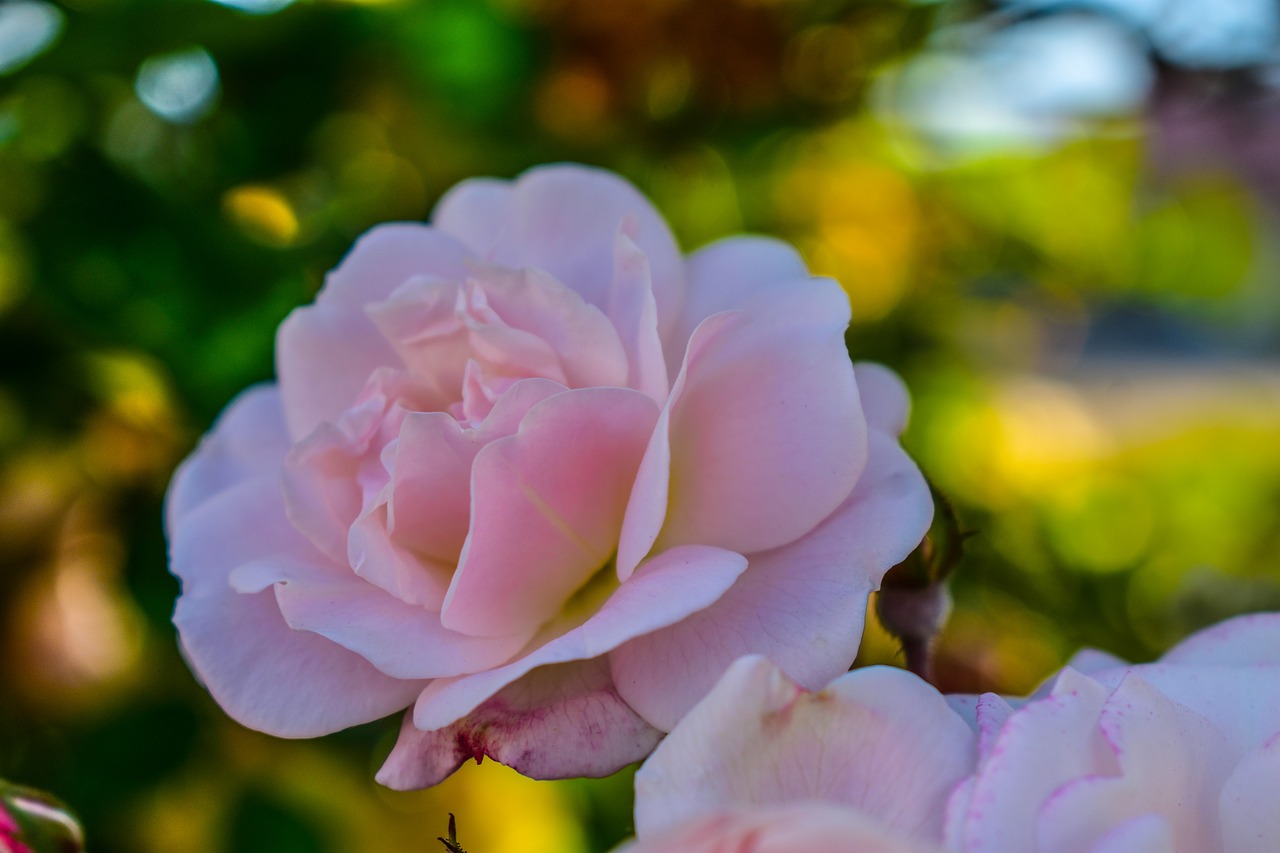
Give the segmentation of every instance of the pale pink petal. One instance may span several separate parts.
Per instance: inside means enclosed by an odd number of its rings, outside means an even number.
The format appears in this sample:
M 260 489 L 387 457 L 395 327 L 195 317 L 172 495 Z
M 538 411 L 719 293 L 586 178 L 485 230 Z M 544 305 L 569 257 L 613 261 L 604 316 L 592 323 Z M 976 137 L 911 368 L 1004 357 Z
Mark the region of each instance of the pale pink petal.
M 604 776 L 647 756 L 662 735 L 639 718 L 615 692 L 602 659 L 539 667 L 496 694 L 460 721 L 431 733 L 414 728 L 411 714 L 406 714 L 397 743 L 378 774 L 378 781 L 397 790 L 427 788 L 444 780 L 467 761 L 489 757 L 529 777 L 539 779 Z
M 475 430 L 466 430 L 452 416 L 439 412 L 415 412 L 407 415 L 401 428 L 393 457 L 393 472 L 387 522 L 393 540 L 436 561 L 455 564 L 463 546 L 470 523 L 470 483 L 472 463 L 484 442 Z
M 884 573 L 913 550 L 931 523 L 932 505 L 926 483 L 913 462 L 886 433 L 872 431 L 868 464 L 852 494 L 827 520 L 798 541 L 773 551 L 749 555 L 749 569 L 717 603 L 676 625 L 629 642 L 610 655 L 620 693 L 651 723 L 667 731 L 707 692 L 733 660 L 745 654 L 765 654 L 804 687 L 816 690 L 849 668 L 860 645 L 869 592 L 877 587 Z
M 1149 814 L 1130 819 L 1107 832 L 1095 845 L 1089 849 L 1089 853 L 1173 853 L 1177 850 L 1171 826 L 1163 816 L 1155 814 Z M 1248 848 L 1227 848 L 1243 850 Z
M 290 449 L 290 441 L 285 427 L 279 392 L 275 385 L 258 385 L 245 390 L 227 406 L 197 448 L 177 469 L 165 498 L 165 526 L 168 536 L 172 537 L 185 517 L 205 501 L 246 480 L 278 468 Z
M 1098 719 L 1111 691 L 1089 678 L 1065 669 L 1057 682 L 1054 695 L 1025 705 L 1008 719 L 991 752 L 985 756 L 972 787 L 957 789 L 956 797 L 966 797 L 965 820 L 949 822 L 948 831 L 961 833 L 948 837 L 948 846 L 971 853 L 1004 853 L 1035 850 L 1037 841 L 1035 819 L 1043 802 L 1064 783 L 1087 775 L 1117 771 L 1114 755 L 1098 729 Z
M 758 236 L 734 236 L 711 243 L 690 254 L 686 261 L 686 276 L 688 287 L 678 328 L 668 337 L 668 361 L 673 365 L 680 364 L 684 356 L 685 347 L 695 329 L 702 321 L 716 313 L 737 308 L 758 292 L 808 278 L 809 272 L 804 261 L 794 248 L 781 240 Z
M 516 434 L 489 444 L 477 454 L 472 474 L 471 528 L 442 612 L 442 622 L 455 630 L 478 635 L 496 635 L 536 628 L 554 617 L 564 603 L 612 558 L 631 486 L 659 410 L 652 400 L 638 392 L 620 388 L 594 388 L 569 391 L 550 397 L 529 410 Z
M 348 574 L 336 576 L 326 583 L 285 581 L 277 584 L 274 591 L 284 620 L 294 629 L 316 633 L 360 655 L 386 674 L 402 679 L 453 677 L 500 666 L 519 652 L 530 641 L 532 630 L 498 637 L 471 637 L 443 628 L 437 613 L 403 601 L 364 580 Z
M 1084 776 L 1064 786 L 1046 801 L 1039 814 L 1037 827 L 1040 853 L 1074 853 L 1092 848 L 1113 828 L 1130 819 L 1154 812 L 1163 815 L 1170 823 L 1174 837 L 1189 850 L 1206 851 L 1217 849 L 1220 836 L 1217 809 L 1218 794 L 1232 764 L 1232 755 L 1225 739 L 1208 720 L 1163 695 L 1138 675 L 1128 674 L 1106 703 L 1099 717 L 1099 728 L 1118 760 L 1120 776 Z M 1041 760 L 1048 760 L 1041 749 Z
M 612 286 L 609 294 L 608 315 L 626 351 L 628 364 L 627 385 L 650 396 L 661 406 L 668 397 L 668 370 L 659 333 L 648 259 L 627 234 L 620 231 L 617 238 Z M 678 355 L 675 364 L 681 363 Z
M 1222 788 L 1219 804 L 1222 828 L 1222 850 L 1227 851 L 1280 851 L 1280 810 L 1277 806 L 1277 794 L 1280 790 L 1280 733 L 1242 759 Z
M 821 803 L 795 803 L 763 809 L 727 809 L 704 815 L 659 834 L 647 837 L 618 849 L 617 853 L 783 853 L 932 853 L 943 853 L 938 845 L 902 838 L 874 819 L 855 812 Z
M 184 585 L 174 616 L 186 658 L 217 701 L 234 719 L 254 729 L 285 737 L 312 737 L 376 719 L 410 704 L 424 683 L 389 678 L 361 657 L 315 634 L 294 631 L 285 623 L 271 590 L 248 594 L 234 591 L 228 577 L 238 567 L 255 563 L 262 567 L 276 562 L 302 564 L 318 575 L 341 572 L 340 567 L 323 565 L 324 559 L 286 520 L 276 478 L 269 476 L 243 482 L 189 513 L 171 536 L 171 566 Z
M 583 166 L 551 165 L 529 170 L 507 187 L 490 180 L 464 182 L 443 198 L 431 218 L 438 227 L 462 240 L 479 257 L 514 268 L 536 268 L 549 272 L 599 308 L 607 309 L 612 278 L 614 239 L 620 227 L 627 223 L 635 244 L 648 256 L 660 329 L 669 330 L 677 321 L 684 290 L 683 260 L 665 221 L 633 186 L 612 173 Z
M 536 648 L 530 654 L 510 664 L 489 671 L 455 679 L 441 679 L 431 682 L 419 697 L 413 716 L 416 727 L 426 730 L 439 729 L 458 721 L 507 685 L 539 666 L 600 657 L 627 640 L 676 623 L 717 600 L 746 567 L 746 559 L 735 553 L 703 546 L 688 546 L 672 549 L 652 558 L 623 583 L 589 620 Z
M 1280 613 L 1259 613 L 1229 619 L 1190 636 L 1177 645 L 1161 658 L 1161 663 L 1233 665 L 1264 664 L 1280 664 Z
M 1239 754 L 1250 751 L 1270 737 L 1276 729 L 1274 709 L 1280 708 L 1280 665 L 1202 665 L 1157 663 L 1124 670 L 1105 670 L 1092 677 L 1108 687 L 1118 687 L 1130 671 L 1140 674 L 1141 678 L 1170 699 L 1211 721 Z
M 748 553 L 777 547 L 796 540 L 832 513 L 850 493 L 866 460 L 867 430 L 843 337 L 848 320 L 848 302 L 842 291 L 830 280 L 810 280 L 757 295 L 743 305 L 743 311 L 712 316 L 695 331 L 669 403 L 670 482 L 665 521 L 656 547 L 698 542 Z
M 1112 654 L 1096 649 L 1087 648 L 1079 651 L 1067 662 L 1066 666 L 1084 675 L 1091 675 L 1109 670 L 1126 668 L 1130 666 L 1129 662 Z
M 905 429 L 910 411 L 910 399 L 906 386 L 898 375 L 884 366 L 869 362 L 859 362 L 853 366 L 862 407 L 870 427 L 883 430 L 894 436 L 900 435 Z
M 976 759 L 975 738 L 966 724 L 952 712 L 938 692 L 912 674 L 888 667 L 871 667 L 846 674 L 818 693 L 802 691 L 768 660 L 754 655 L 735 662 L 708 696 L 685 717 L 636 774 L 636 828 L 642 837 L 718 808 L 767 806 L 807 800 L 823 801 L 871 816 L 909 840 L 940 841 L 945 801 L 956 784 L 973 770 Z
M 313 305 L 297 309 L 281 324 L 276 341 L 277 370 L 290 434 L 296 440 L 306 436 L 320 421 L 334 421 L 353 402 L 374 370 L 382 366 L 399 366 L 400 360 L 364 312 L 364 307 L 384 300 L 398 287 L 416 275 L 431 275 L 459 281 L 465 274 L 466 252 L 456 240 L 435 229 L 414 224 L 395 224 L 376 227 L 360 238 L 338 267 L 327 276 L 325 285 Z
M 494 270 L 479 273 L 479 277 L 493 311 L 508 325 L 532 335 L 547 344 L 554 353 L 570 387 L 625 386 L 628 378 L 627 353 L 614 327 L 599 307 L 585 302 L 581 296 L 544 271 L 528 269 L 514 272 Z

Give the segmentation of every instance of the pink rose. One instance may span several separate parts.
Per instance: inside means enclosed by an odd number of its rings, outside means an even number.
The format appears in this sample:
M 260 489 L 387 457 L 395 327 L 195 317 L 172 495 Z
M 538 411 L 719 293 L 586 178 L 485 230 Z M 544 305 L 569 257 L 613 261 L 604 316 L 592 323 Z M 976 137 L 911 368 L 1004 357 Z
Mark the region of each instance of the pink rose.
M 606 774 L 644 756 L 740 654 L 766 653 L 802 684 L 819 686 L 848 667 L 858 648 L 868 592 L 921 540 L 933 510 L 921 476 L 896 443 L 908 409 L 902 384 L 882 367 L 849 365 L 843 337 L 850 309 L 836 283 L 810 277 L 794 250 L 774 240 L 738 236 L 682 258 L 664 222 L 635 188 L 608 172 L 557 165 L 533 170 L 515 181 L 469 180 L 445 195 L 428 226 L 403 224 L 378 227 L 359 240 L 312 304 L 294 311 L 277 334 L 278 384 L 251 389 L 235 400 L 173 480 L 166 509 L 172 568 L 184 584 L 174 617 L 188 661 L 220 704 L 244 725 L 282 736 L 316 736 L 412 706 L 379 780 L 401 789 L 435 784 L 471 758 L 490 756 L 536 778 Z
M 973 770 L 977 749 L 975 735 L 935 689 L 906 671 L 876 666 L 844 674 L 819 693 L 802 690 L 766 659 L 752 656 L 734 662 L 717 686 L 684 718 L 637 772 L 635 818 L 640 851 L 676 850 L 775 851 L 779 853 L 890 851 L 894 853 L 940 853 L 946 801 L 957 784 Z
M 949 808 L 947 837 L 950 848 L 968 853 L 1018 851 L 1033 853 L 1135 853 L 1139 851 L 1186 851 L 1190 853 L 1252 853 L 1280 849 L 1280 614 L 1263 614 L 1233 619 L 1190 637 L 1154 664 L 1130 666 L 1094 651 L 1080 656 L 1036 697 L 1017 708 L 991 693 L 978 699 L 972 713 L 982 736 L 977 772 L 957 789 Z

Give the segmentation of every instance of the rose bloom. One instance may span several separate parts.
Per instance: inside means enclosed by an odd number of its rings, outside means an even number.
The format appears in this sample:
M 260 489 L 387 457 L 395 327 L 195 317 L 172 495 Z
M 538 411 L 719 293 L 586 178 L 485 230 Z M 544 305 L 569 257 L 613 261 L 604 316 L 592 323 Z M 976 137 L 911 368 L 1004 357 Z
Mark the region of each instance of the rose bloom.
M 1099 652 L 1083 652 L 1030 699 L 1007 700 L 995 695 L 945 697 L 906 672 L 874 668 L 849 673 L 818 693 L 803 691 L 762 658 L 746 658 L 732 665 L 722 680 L 665 740 L 636 774 L 636 853 L 667 850 L 749 853 L 903 851 L 907 853 L 1261 853 L 1280 850 L 1280 647 L 1280 614 L 1264 614 L 1233 619 L 1187 639 L 1154 664 L 1130 665 Z
M 816 687 L 848 668 L 858 649 L 868 593 L 921 540 L 933 513 L 925 483 L 896 440 L 908 414 L 905 390 L 887 369 L 850 363 L 844 344 L 849 302 L 835 282 L 810 276 L 795 250 L 773 239 L 728 238 L 683 258 L 662 219 L 633 187 L 610 173 L 571 165 L 533 169 L 514 182 L 467 180 L 443 197 L 429 225 L 386 224 L 361 237 L 312 304 L 292 312 L 276 336 L 278 383 L 252 388 L 235 400 L 172 480 L 166 510 L 172 569 L 183 581 L 174 619 L 190 665 L 229 714 L 247 726 L 281 736 L 314 737 L 410 707 L 379 781 L 399 789 L 434 785 L 471 758 L 491 757 L 535 778 L 606 774 L 643 757 L 740 654 L 766 653 L 802 684 Z

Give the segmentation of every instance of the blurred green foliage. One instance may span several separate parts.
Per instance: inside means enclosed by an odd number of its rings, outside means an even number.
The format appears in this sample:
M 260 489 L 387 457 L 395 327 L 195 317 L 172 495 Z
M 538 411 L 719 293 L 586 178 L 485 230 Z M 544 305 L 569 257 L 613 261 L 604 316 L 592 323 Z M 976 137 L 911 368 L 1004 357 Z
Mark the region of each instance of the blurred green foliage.
M 939 649 L 939 682 L 948 689 L 1025 691 L 1084 643 L 1147 659 L 1192 629 L 1233 613 L 1280 606 L 1280 380 L 1276 368 L 1275 224 L 1257 190 L 1236 172 L 1155 170 L 1147 156 L 1156 127 L 1133 115 L 1045 144 L 957 158 L 935 149 L 884 106 L 880 83 L 951 24 L 979 13 L 978 4 L 866 0 L 751 0 L 301 2 L 261 15 L 200 0 L 67 0 L 60 35 L 42 54 L 0 76 L 0 605 L 5 673 L 0 685 L 0 776 L 57 792 L 83 817 L 93 851 L 368 851 L 426 849 L 456 811 L 461 843 L 472 851 L 605 850 L 629 833 L 630 777 L 535 785 L 486 763 L 428 793 L 380 791 L 370 778 L 395 732 L 391 720 L 306 743 L 270 740 L 230 723 L 185 669 L 168 622 L 178 584 L 167 575 L 160 521 L 163 489 L 174 466 L 235 392 L 271 377 L 274 328 L 294 306 L 306 302 L 357 234 L 379 221 L 424 218 L 442 191 L 471 174 L 512 175 L 534 163 L 570 159 L 605 165 L 637 182 L 669 218 L 687 249 L 738 230 L 774 233 L 799 245 L 816 272 L 838 277 L 854 304 L 851 354 L 888 363 L 907 377 L 917 404 L 906 442 L 974 535 L 955 581 L 956 610 Z M 193 74 L 157 94 L 137 79 L 150 59 L 211 57 L 217 71 L 212 87 Z M 873 622 L 862 660 L 898 660 L 892 643 Z

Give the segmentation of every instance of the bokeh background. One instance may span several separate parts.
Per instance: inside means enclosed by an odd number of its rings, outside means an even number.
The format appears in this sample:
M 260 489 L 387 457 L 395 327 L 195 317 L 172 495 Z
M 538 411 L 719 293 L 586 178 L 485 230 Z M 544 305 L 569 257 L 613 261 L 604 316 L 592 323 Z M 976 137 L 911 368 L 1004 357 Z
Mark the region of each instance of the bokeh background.
M 1010 0 L 994 3 L 905 0 L 465 0 L 322 2 L 279 0 L 9 0 L 0 6 L 0 777 L 56 791 L 83 817 L 95 852 L 436 851 L 450 810 L 471 853 L 604 851 L 629 833 L 630 778 L 534 784 L 490 763 L 468 767 L 434 791 L 399 795 L 371 782 L 397 728 L 391 719 L 311 742 L 274 741 L 229 722 L 186 671 L 169 620 L 178 584 L 168 575 L 159 513 L 169 473 L 240 388 L 271 377 L 274 330 L 366 227 L 390 219 L 424 219 L 441 191 L 471 174 L 510 176 L 535 163 L 568 159 L 609 166 L 637 183 L 668 217 L 686 249 L 743 229 L 779 235 L 799 245 L 815 271 L 839 278 L 853 302 L 850 353 L 890 363 L 910 382 L 916 405 L 906 443 L 973 535 L 954 583 L 956 610 L 939 644 L 939 682 L 945 689 L 1026 692 L 1083 644 L 1147 660 L 1192 630 L 1235 613 L 1280 607 L 1280 10 L 1273 0 Z M 897 662 L 895 644 L 872 623 L 862 661 Z

